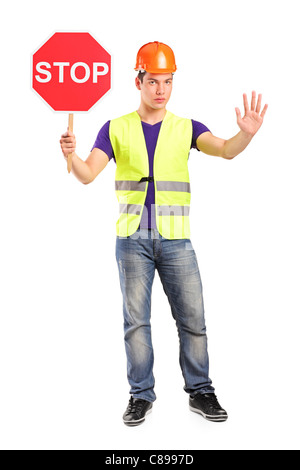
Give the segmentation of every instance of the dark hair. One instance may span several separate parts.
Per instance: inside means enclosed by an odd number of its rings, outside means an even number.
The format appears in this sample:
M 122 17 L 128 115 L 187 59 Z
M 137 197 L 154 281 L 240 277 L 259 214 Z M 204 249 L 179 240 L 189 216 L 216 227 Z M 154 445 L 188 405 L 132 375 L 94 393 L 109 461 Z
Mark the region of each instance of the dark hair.
M 147 72 L 145 71 L 139 71 L 138 74 L 137 78 L 141 81 L 142 84 L 143 82 L 144 77 Z M 174 76 L 174 73 L 172 73 L 172 76 Z
M 146 71 L 139 71 L 137 79 L 138 78 L 141 82 L 142 83 L 143 83 L 143 79 L 146 73 Z

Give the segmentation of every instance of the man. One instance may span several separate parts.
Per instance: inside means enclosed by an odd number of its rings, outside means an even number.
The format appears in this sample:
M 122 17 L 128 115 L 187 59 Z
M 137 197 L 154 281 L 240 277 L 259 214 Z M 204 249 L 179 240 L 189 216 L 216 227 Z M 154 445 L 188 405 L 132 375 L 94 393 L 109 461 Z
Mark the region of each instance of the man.
M 245 149 L 262 124 L 268 105 L 261 110 L 262 96 L 252 93 L 251 108 L 244 94 L 245 116 L 236 108 L 237 122 L 241 131 L 228 141 L 213 135 L 206 126 L 196 121 L 175 116 L 166 109 L 173 87 L 173 75 L 176 70 L 175 58 L 170 46 L 157 42 L 145 44 L 138 52 L 135 70 L 139 72 L 134 82 L 141 95 L 141 102 L 137 111 L 106 123 L 100 131 L 90 155 L 84 163 L 77 155 L 75 136 L 69 132 L 63 134 L 60 142 L 65 159 L 69 153 L 73 153 L 72 173 L 84 184 L 90 184 L 105 167 L 110 159 L 114 158 L 117 166 L 115 188 L 119 203 L 120 216 L 117 223 L 116 255 L 123 298 L 124 328 L 128 378 L 131 396 L 123 420 L 126 425 L 133 426 L 143 423 L 155 400 L 150 317 L 151 313 L 151 292 L 155 271 L 157 270 L 169 301 L 178 330 L 180 347 L 180 363 L 191 410 L 200 414 L 208 420 L 218 422 L 228 420 L 227 412 L 219 405 L 209 374 L 209 366 L 201 280 L 196 257 L 191 243 L 189 225 L 190 187 L 187 163 L 191 147 L 208 154 L 231 160 Z

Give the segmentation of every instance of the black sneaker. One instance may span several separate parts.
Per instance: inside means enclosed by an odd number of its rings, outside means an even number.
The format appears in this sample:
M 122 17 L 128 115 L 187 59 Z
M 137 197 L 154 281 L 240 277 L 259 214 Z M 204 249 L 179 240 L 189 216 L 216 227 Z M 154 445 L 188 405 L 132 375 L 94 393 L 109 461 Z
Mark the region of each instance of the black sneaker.
M 201 414 L 204 418 L 210 421 L 217 422 L 222 422 L 227 421 L 228 417 L 226 411 L 222 409 L 219 403 L 215 394 L 213 393 L 202 394 L 198 393 L 193 397 L 190 396 L 189 403 L 190 410 L 197 413 Z
M 142 424 L 145 420 L 146 415 L 148 415 L 152 410 L 152 403 L 148 401 L 131 397 L 126 411 L 123 416 L 123 421 L 126 425 L 130 426 L 134 426 Z

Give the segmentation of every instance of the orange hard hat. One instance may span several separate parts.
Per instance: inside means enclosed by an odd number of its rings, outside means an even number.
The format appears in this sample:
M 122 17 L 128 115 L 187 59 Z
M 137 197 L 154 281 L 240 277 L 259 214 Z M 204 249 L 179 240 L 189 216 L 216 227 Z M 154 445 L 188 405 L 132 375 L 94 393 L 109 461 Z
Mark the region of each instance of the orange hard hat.
M 140 71 L 146 71 L 150 73 L 174 73 L 177 69 L 175 61 L 175 57 L 172 49 L 168 46 L 160 42 L 156 41 L 143 45 L 138 52 L 135 70 Z

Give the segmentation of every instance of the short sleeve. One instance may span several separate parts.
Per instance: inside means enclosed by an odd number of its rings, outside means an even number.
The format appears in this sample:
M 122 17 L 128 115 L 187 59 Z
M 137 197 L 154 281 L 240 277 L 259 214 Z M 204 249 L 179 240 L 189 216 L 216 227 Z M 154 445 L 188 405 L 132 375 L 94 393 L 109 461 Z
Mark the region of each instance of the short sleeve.
M 210 132 L 210 131 L 205 125 L 198 121 L 192 120 L 193 130 L 193 135 L 191 148 L 196 148 L 198 151 L 197 147 L 196 142 L 198 138 L 202 133 L 206 132 Z
M 100 130 L 98 134 L 92 149 L 97 148 L 101 150 L 106 153 L 110 161 L 113 157 L 114 159 L 114 154 L 109 135 L 109 129 L 110 121 L 108 121 Z

